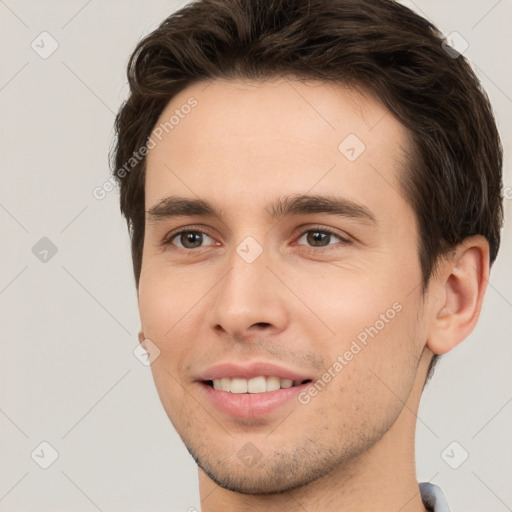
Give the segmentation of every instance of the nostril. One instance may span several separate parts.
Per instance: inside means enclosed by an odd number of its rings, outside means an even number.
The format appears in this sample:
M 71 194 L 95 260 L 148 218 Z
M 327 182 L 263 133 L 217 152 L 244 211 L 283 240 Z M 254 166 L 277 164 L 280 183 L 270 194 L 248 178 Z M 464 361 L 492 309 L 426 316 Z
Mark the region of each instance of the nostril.
M 256 326 L 262 327 L 266 327 L 270 326 L 270 324 L 265 322 L 259 322 L 254 324 Z

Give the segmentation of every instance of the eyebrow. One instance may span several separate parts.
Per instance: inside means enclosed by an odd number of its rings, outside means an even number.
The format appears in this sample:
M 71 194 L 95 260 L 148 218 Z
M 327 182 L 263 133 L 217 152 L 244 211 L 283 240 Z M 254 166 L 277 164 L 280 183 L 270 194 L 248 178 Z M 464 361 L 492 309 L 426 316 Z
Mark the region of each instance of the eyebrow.
M 266 207 L 266 211 L 270 218 L 277 220 L 287 216 L 299 215 L 326 214 L 358 220 L 365 223 L 377 225 L 376 217 L 366 206 L 345 198 L 326 195 L 299 195 L 279 198 Z M 217 218 L 222 219 L 223 211 L 217 208 L 210 202 L 204 199 L 191 199 L 178 196 L 169 196 L 160 201 L 147 210 L 148 222 L 154 223 L 176 217 L 185 216 L 195 216 Z

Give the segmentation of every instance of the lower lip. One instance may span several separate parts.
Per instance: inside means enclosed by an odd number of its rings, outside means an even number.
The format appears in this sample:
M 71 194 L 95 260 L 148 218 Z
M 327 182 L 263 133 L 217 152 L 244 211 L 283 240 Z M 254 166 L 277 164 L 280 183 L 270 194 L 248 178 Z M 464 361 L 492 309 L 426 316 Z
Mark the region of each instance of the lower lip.
M 296 398 L 298 394 L 311 384 L 310 382 L 288 388 L 283 388 L 273 391 L 261 393 L 233 393 L 215 389 L 211 386 L 201 381 L 201 385 L 207 397 L 218 410 L 230 416 L 240 418 L 259 418 L 269 414 L 281 406 L 291 401 Z

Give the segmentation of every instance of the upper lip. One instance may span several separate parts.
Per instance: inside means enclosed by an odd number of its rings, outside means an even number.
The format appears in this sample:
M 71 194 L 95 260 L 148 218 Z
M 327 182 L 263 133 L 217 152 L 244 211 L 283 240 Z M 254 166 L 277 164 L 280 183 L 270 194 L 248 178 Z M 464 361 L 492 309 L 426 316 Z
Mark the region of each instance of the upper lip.
M 311 380 L 312 376 L 296 371 L 292 370 L 270 362 L 254 362 L 243 364 L 238 364 L 231 362 L 226 362 L 214 365 L 201 372 L 197 379 L 203 381 L 225 378 L 240 378 L 249 379 L 260 376 L 273 376 L 296 381 Z

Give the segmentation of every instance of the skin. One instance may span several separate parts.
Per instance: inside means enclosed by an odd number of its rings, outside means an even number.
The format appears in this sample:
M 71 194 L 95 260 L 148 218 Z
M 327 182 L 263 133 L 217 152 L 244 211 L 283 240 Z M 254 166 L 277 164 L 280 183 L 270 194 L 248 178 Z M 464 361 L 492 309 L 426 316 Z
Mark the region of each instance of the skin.
M 222 219 L 187 216 L 152 222 L 148 215 L 138 296 L 141 325 L 139 340 L 150 339 L 161 351 L 151 368 L 159 395 L 168 416 L 198 465 L 202 511 L 211 511 L 291 511 L 381 511 L 424 512 L 415 474 L 414 439 L 419 402 L 431 356 L 449 351 L 471 332 L 478 318 L 488 278 L 489 254 L 487 242 L 480 235 L 465 240 L 449 257 L 442 259 L 424 297 L 421 291 L 421 273 L 417 248 L 418 230 L 414 211 L 403 196 L 398 183 L 409 141 L 407 131 L 379 101 L 364 93 L 337 85 L 279 79 L 259 82 L 221 81 L 193 84 L 172 99 L 160 117 L 162 123 L 192 96 L 199 102 L 148 154 L 145 197 L 147 210 L 169 195 L 207 199 L 223 212 Z M 319 379 L 365 328 L 371 326 L 397 302 L 403 307 L 306 406 L 293 400 L 263 418 L 240 420 L 222 414 L 206 399 L 195 377 L 204 369 L 219 362 L 271 361 Z M 373 213 L 377 224 L 320 213 L 271 219 L 264 209 L 276 197 L 309 193 L 338 195 L 363 205 Z M 185 249 L 183 237 L 174 237 L 170 246 L 161 245 L 176 229 L 187 226 L 205 233 L 197 248 Z M 337 149 L 340 143 L 352 132 L 366 145 L 366 150 L 352 163 Z M 240 257 L 235 248 L 249 235 L 261 245 L 263 253 L 251 264 Z M 250 442 L 260 455 L 256 464 L 248 468 L 237 455 Z M 327 227 L 351 242 L 345 243 L 334 235 L 317 245 L 310 235 Z

